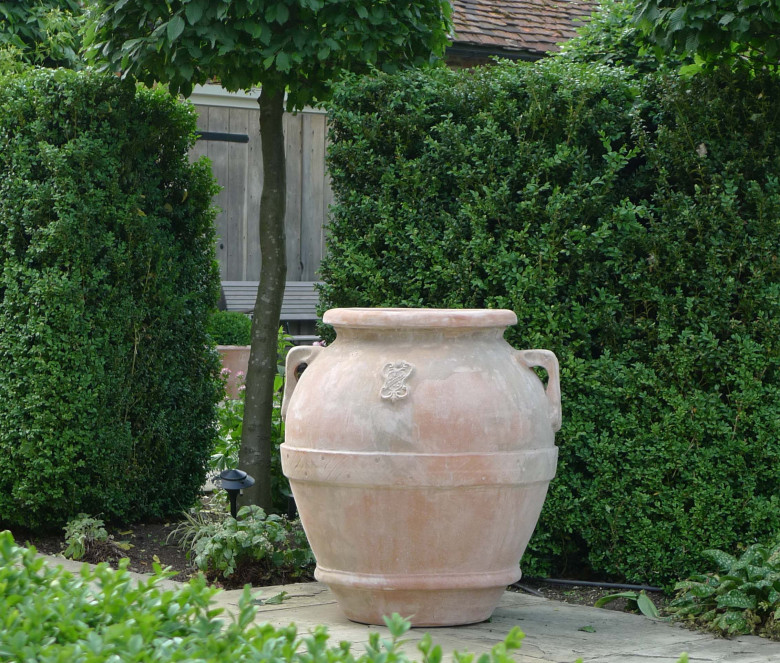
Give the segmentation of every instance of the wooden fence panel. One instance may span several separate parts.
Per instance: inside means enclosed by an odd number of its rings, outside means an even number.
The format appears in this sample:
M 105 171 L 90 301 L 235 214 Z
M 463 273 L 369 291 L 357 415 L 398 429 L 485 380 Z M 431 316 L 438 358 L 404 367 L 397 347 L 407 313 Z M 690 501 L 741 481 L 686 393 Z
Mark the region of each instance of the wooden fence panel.
M 216 220 L 217 254 L 222 281 L 259 280 L 261 261 L 259 243 L 259 211 L 263 177 L 259 128 L 259 109 L 240 97 L 235 105 L 231 105 L 231 98 L 223 93 L 214 103 L 204 104 L 193 98 L 198 115 L 198 131 L 211 133 L 197 142 L 191 153 L 193 159 L 205 154 L 211 160 L 213 172 L 222 189 L 214 201 L 220 210 Z M 327 209 L 333 198 L 325 166 L 326 116 L 318 111 L 304 111 L 296 114 L 285 114 L 284 123 L 287 164 L 287 207 L 285 220 L 288 281 L 311 281 L 320 279 L 318 271 L 324 250 L 324 228 L 327 222 Z

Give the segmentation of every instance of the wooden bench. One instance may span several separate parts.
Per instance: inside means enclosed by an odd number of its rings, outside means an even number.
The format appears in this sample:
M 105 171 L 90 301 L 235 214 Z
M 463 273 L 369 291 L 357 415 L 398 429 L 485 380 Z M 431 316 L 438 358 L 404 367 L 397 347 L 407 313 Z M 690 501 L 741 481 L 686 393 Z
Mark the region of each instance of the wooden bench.
M 309 327 L 309 331 L 313 331 L 315 322 L 319 319 L 316 312 L 319 296 L 315 288 L 317 282 L 307 281 L 286 281 L 280 318 L 281 323 L 298 323 L 298 327 Z M 222 292 L 225 310 L 245 313 L 251 316 L 253 314 L 259 281 L 221 281 Z M 292 333 L 293 341 L 297 344 L 308 343 L 319 340 L 319 336 L 311 333 Z M 289 324 L 284 327 L 289 330 Z

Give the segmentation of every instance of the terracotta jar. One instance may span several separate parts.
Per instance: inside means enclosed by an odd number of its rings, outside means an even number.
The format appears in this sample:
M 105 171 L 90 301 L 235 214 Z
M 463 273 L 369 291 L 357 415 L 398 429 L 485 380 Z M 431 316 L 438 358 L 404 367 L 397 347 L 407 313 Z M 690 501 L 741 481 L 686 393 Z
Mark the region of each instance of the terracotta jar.
M 490 617 L 507 585 L 520 579 L 519 563 L 536 523 L 558 460 L 553 433 L 560 428 L 561 414 L 558 363 L 554 353 L 544 350 L 516 351 L 502 339 L 505 327 L 518 321 L 510 310 L 332 309 L 322 319 L 335 327 L 337 338 L 330 347 L 295 347 L 287 357 L 287 381 L 282 412 L 286 419 L 285 441 L 281 448 L 283 471 L 290 481 L 303 526 L 317 560 L 316 578 L 329 586 L 349 620 L 382 625 L 382 616 L 397 612 L 417 626 L 455 625 L 482 621 Z M 543 366 L 548 373 L 547 389 L 530 367 Z

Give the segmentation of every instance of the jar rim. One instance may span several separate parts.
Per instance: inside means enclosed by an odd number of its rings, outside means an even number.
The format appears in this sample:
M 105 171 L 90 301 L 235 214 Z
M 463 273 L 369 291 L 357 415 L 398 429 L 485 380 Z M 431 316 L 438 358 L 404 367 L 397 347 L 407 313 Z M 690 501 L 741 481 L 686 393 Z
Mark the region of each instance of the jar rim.
M 506 327 L 517 323 L 517 316 L 513 311 L 506 309 L 444 309 L 422 308 L 335 308 L 325 312 L 322 319 L 324 323 L 339 327 L 396 329 L 394 328 L 475 328 Z

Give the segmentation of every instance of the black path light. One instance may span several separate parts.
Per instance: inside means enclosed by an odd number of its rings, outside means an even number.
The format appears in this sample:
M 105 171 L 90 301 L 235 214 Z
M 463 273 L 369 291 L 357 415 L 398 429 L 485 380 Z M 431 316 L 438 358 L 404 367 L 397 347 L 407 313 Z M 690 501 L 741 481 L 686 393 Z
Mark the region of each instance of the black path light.
M 237 498 L 243 488 L 252 486 L 255 482 L 254 478 L 249 475 L 244 471 L 236 469 L 229 469 L 221 472 L 219 476 L 221 487 L 227 491 L 230 501 L 231 514 L 233 518 L 237 518 Z

